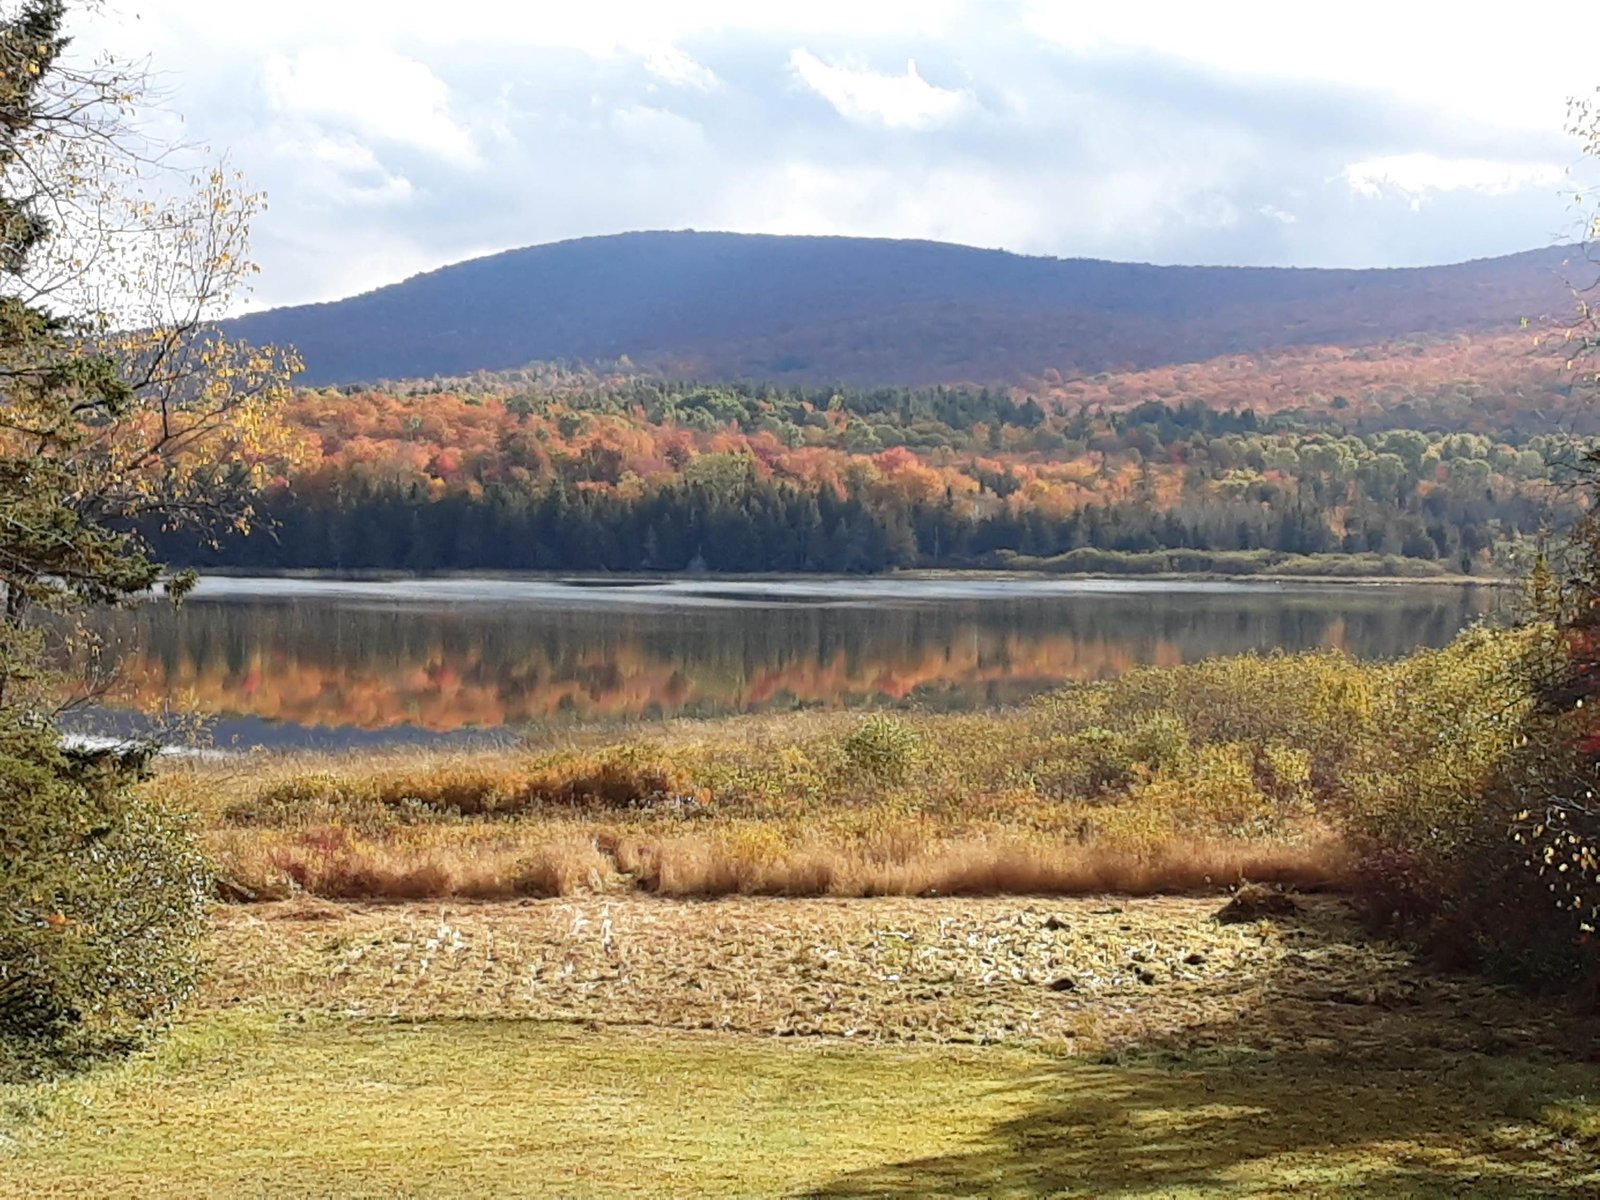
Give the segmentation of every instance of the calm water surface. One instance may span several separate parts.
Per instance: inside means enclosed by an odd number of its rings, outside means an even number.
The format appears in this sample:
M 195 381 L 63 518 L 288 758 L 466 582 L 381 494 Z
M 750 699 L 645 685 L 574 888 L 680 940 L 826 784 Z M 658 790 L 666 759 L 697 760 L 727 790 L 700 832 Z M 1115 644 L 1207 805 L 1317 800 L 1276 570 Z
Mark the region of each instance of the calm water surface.
M 122 666 L 104 708 L 83 714 L 86 727 L 127 729 L 132 711 L 159 708 L 206 717 L 217 745 L 350 746 L 381 742 L 472 739 L 557 723 L 634 720 L 813 707 L 913 706 L 954 711 L 1018 701 L 1067 681 L 1108 677 L 1139 663 L 1168 664 L 1248 651 L 1337 647 L 1364 658 L 1388 657 L 1447 642 L 1462 626 L 1502 604 L 1504 592 L 1485 588 L 1152 581 L 1014 580 L 602 581 L 452 580 L 371 583 L 209 578 L 181 609 L 153 602 L 108 616 L 102 628 Z

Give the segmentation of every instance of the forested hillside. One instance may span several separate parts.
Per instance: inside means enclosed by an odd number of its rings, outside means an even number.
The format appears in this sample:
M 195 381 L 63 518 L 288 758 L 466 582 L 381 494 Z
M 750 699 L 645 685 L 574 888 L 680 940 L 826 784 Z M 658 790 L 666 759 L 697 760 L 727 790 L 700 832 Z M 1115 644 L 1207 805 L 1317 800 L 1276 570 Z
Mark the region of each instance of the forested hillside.
M 451 266 L 349 300 L 256 313 L 229 323 L 229 332 L 257 342 L 294 344 L 304 354 L 307 384 L 369 382 L 514 368 L 536 361 L 603 363 L 624 359 L 669 378 L 917 386 L 951 383 L 1027 384 L 1291 347 L 1358 346 L 1404 336 L 1487 332 L 1571 309 L 1570 285 L 1592 283 L 1588 264 L 1569 265 L 1562 247 L 1444 267 L 1352 271 L 1160 266 L 1033 257 L 931 242 L 682 232 L 625 234 L 525 248 Z
M 898 567 L 1039 565 L 1059 569 L 1488 571 L 1570 512 L 1571 502 L 1550 476 L 1571 432 L 1595 430 L 1595 415 L 1528 335 L 1391 343 L 1358 351 L 1295 352 L 1055 383 L 1034 393 L 999 388 L 861 389 L 744 384 L 703 385 L 547 368 L 386 388 L 302 390 L 290 408 L 300 447 L 267 495 L 263 530 L 207 548 L 151 531 L 163 553 L 179 562 L 244 567 L 597 570 L 872 571 Z M 1337 567 L 1315 556 L 1365 556 Z

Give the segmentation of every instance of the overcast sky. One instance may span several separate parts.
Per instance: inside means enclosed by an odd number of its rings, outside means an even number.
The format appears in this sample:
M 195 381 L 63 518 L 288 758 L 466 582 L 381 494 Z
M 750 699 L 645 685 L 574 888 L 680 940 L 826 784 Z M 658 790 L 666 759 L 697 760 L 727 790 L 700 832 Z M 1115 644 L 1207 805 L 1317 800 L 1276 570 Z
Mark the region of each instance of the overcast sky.
M 517 246 L 636 229 L 698 229 L 923 237 L 1033 253 L 1159 262 L 1327 266 L 1414 265 L 1501 254 L 1572 238 L 1581 224 L 1569 192 L 1585 171 L 1576 142 L 1563 132 L 1566 98 L 1600 86 L 1600 71 L 1577 24 L 1501 6 L 1491 22 L 1471 19 L 1469 7 L 1396 1 L 1331 5 L 970 0 L 273 0 L 114 0 L 107 15 L 78 23 L 80 48 L 149 56 L 188 140 L 210 144 L 270 197 L 254 241 L 262 270 L 254 306 L 337 298 L 470 256 Z

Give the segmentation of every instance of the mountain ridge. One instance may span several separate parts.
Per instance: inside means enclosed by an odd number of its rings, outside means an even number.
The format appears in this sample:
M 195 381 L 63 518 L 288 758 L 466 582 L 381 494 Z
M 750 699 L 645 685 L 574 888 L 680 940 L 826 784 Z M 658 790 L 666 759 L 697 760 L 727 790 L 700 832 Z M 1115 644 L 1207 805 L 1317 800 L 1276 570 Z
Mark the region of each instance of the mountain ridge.
M 510 369 L 536 361 L 613 362 L 623 358 L 669 377 L 847 383 L 859 386 L 1021 382 L 1053 372 L 1069 377 L 1301 346 L 1358 345 L 1402 337 L 1484 332 L 1572 311 L 1572 288 L 1562 279 L 1575 248 L 1557 246 L 1436 267 L 1322 268 L 1175 266 L 1028 255 L 924 240 L 655 231 L 607 235 L 519 248 L 455 263 L 344 299 L 268 310 L 225 321 L 227 332 L 253 341 L 295 344 L 306 358 L 306 384 L 342 384 Z

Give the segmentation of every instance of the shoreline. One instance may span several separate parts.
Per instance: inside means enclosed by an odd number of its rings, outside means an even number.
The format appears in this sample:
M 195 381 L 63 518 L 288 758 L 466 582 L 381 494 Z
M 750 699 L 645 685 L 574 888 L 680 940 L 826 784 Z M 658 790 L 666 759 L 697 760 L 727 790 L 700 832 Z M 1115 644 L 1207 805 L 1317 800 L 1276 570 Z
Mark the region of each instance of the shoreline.
M 758 572 L 742 573 L 663 571 L 658 572 L 453 570 L 426 571 L 380 568 L 335 569 L 315 568 L 249 569 L 219 567 L 199 570 L 200 578 L 326 582 L 395 583 L 423 581 L 494 581 L 562 583 L 576 588 L 606 586 L 639 587 L 689 583 L 814 583 L 846 581 L 865 585 L 880 581 L 915 582 L 971 581 L 982 582 L 1098 581 L 1103 582 L 1202 582 L 1240 584 L 1375 586 L 1432 586 L 1504 588 L 1521 587 L 1522 580 L 1514 576 L 1447 573 L 1429 575 L 1178 571 L 1079 572 L 1020 568 L 913 568 L 873 573 L 845 574 L 822 572 Z

